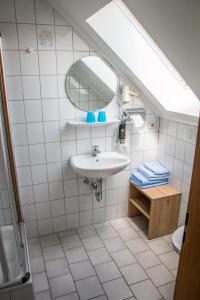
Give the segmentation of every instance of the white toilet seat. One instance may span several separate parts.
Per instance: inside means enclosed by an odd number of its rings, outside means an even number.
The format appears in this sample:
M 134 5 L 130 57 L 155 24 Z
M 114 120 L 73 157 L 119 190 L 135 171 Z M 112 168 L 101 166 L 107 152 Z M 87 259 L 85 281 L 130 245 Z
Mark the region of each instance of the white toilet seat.
M 184 226 L 182 226 L 178 228 L 172 235 L 172 243 L 175 249 L 178 253 L 180 253 L 182 245 L 182 242 L 184 230 Z

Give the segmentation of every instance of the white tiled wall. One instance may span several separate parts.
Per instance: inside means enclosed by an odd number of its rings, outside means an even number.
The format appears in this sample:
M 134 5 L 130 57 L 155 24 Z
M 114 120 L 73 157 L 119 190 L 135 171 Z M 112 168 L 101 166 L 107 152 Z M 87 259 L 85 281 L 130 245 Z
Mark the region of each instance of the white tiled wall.
M 163 164 L 170 170 L 171 174 L 170 181 L 172 185 L 176 188 L 182 192 L 182 196 L 179 219 L 179 226 L 184 224 L 187 206 L 192 172 L 193 163 L 195 148 L 196 141 L 197 127 L 188 125 L 183 123 L 176 122 L 161 118 L 160 121 L 159 133 L 158 148 L 158 160 Z
M 67 98 L 64 86 L 66 74 L 71 64 L 80 58 L 94 53 L 91 47 L 79 38 L 73 30 L 72 26 L 64 21 L 45 0 L 16 0 L 3 1 L 1 5 L 0 19 L 7 89 L 15 155 L 17 167 L 17 171 L 24 217 L 26 222 L 28 235 L 33 236 L 64 230 L 126 215 L 127 209 L 128 177 L 132 169 L 137 167 L 142 161 L 155 159 L 157 154 L 157 127 L 150 129 L 149 124 L 153 122 L 156 124 L 156 115 L 148 111 L 147 120 L 145 126 L 139 130 L 135 128 L 127 128 L 127 147 L 125 152 L 131 159 L 130 167 L 118 175 L 108 178 L 103 185 L 103 201 L 97 203 L 88 187 L 83 184 L 83 178 L 78 178 L 69 167 L 69 159 L 71 155 L 90 152 L 92 144 L 99 144 L 102 150 L 110 151 L 119 149 L 115 141 L 117 125 L 95 128 L 79 128 L 67 127 L 66 123 L 70 119 L 83 117 L 86 113 L 74 108 Z M 115 98 L 106 108 L 107 116 L 118 116 L 119 108 Z M 141 101 L 136 99 L 130 104 L 137 107 L 143 105 Z M 29 54 L 24 51 L 28 48 L 32 49 L 33 53 Z

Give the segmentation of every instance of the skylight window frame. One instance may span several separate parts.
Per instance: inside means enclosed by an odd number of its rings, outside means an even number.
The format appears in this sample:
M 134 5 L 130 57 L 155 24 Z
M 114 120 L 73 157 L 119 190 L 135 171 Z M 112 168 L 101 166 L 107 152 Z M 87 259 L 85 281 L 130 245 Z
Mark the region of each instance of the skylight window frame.
M 187 86 L 184 80 L 170 62 L 164 54 L 159 48 L 150 36 L 138 21 L 129 10 L 127 6 L 120 0 L 113 0 L 113 1 L 123 14 L 128 20 L 128 21 L 135 29 L 152 50 L 152 51 L 159 59 L 168 72 L 168 73 L 162 73 L 165 77 L 169 72 L 172 75 L 169 75 L 175 79 L 170 82 L 177 82 L 173 86 L 175 89 L 174 91 L 177 92 L 177 104 L 174 109 L 168 108 L 173 105 L 176 94 L 171 91 L 172 98 L 170 98 L 170 85 L 169 88 L 169 94 L 167 90 L 166 97 L 159 99 L 158 94 L 156 98 L 150 89 L 149 91 L 147 86 L 138 78 L 135 77 L 138 76 L 129 68 L 130 71 L 127 70 L 127 73 L 133 72 L 132 73 L 131 77 L 136 79 L 136 85 L 139 79 L 140 85 L 137 86 L 143 86 L 146 91 L 146 95 L 151 95 L 151 99 L 152 101 L 162 113 L 163 116 L 165 113 L 169 115 L 176 115 L 179 117 L 184 116 L 195 120 L 197 116 L 198 118 L 197 111 L 199 111 L 198 105 L 199 106 L 198 100 L 191 89 Z M 87 21 L 97 13 L 95 13 L 86 20 L 86 21 L 90 28 L 95 31 L 98 36 L 100 36 L 103 41 L 110 50 L 110 54 L 113 50 L 119 61 L 121 60 L 126 66 L 128 62 L 118 55 L 117 51 L 113 48 L 103 39 L 102 35 L 97 32 L 91 25 L 91 24 Z M 188 101 L 184 108 L 178 112 L 179 107 L 181 107 L 181 101 L 187 99 L 188 95 L 192 97 L 191 99 L 191 103 L 195 103 L 196 100 L 196 105 L 192 106 Z M 192 114 L 187 114 L 187 112 L 190 107 L 194 107 L 196 109 L 195 116 Z M 170 104 L 167 106 L 163 105 L 165 104 L 167 105 L 167 97 L 171 100 Z M 105 7 L 111 3 L 110 1 Z M 180 87 L 176 89 L 176 86 L 176 85 Z M 162 91 L 166 92 L 166 88 Z M 161 98 L 163 94 L 161 91 Z M 184 91 L 188 89 L 188 92 Z M 157 91 L 159 94 L 159 89 Z

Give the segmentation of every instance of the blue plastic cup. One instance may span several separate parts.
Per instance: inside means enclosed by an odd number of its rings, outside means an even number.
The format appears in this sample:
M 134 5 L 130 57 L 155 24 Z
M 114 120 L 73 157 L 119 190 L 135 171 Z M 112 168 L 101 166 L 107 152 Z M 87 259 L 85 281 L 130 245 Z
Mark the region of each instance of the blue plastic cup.
M 93 111 L 88 111 L 87 113 L 87 117 L 86 122 L 89 123 L 94 123 L 95 121 L 95 115 Z
M 105 111 L 99 111 L 98 116 L 98 122 L 106 122 L 106 115 Z

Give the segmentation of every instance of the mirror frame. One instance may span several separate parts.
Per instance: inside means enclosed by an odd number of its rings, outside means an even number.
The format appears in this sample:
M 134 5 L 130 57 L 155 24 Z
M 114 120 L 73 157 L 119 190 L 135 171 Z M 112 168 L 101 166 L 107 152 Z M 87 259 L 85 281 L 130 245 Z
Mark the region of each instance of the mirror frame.
M 116 72 L 114 67 L 112 66 L 110 62 L 101 56 L 99 55 L 86 55 L 73 62 L 73 63 L 69 68 L 65 77 L 65 93 L 66 91 L 67 98 L 70 102 L 75 108 L 80 110 L 81 111 L 88 112 L 89 110 L 88 110 L 82 109 L 75 105 L 72 101 L 69 96 L 68 91 L 66 87 L 66 83 L 68 74 L 72 66 L 80 60 L 85 57 L 90 57 L 94 56 L 98 57 L 112 70 L 116 77 L 116 89 L 115 93 L 113 97 L 107 105 L 99 109 L 98 108 L 94 110 L 90 110 L 91 111 L 97 111 L 104 110 L 113 100 L 119 93 L 119 76 Z

